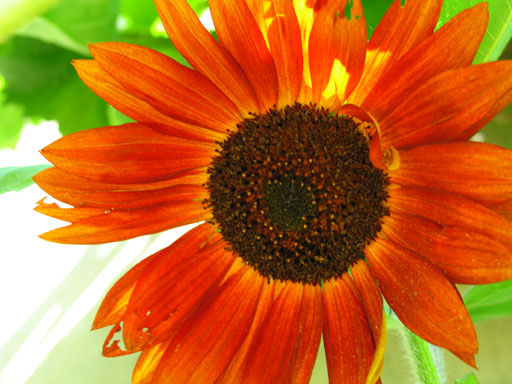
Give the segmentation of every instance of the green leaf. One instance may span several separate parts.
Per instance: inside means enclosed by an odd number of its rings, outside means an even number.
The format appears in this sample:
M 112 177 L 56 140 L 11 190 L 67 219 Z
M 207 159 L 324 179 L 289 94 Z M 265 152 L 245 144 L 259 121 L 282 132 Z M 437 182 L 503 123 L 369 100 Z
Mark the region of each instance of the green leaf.
M 129 32 L 137 32 L 141 34 L 149 35 L 151 26 L 158 17 L 155 5 L 152 1 L 128 0 L 120 0 L 120 13 L 126 25 L 122 25 L 121 30 Z
M 32 177 L 39 172 L 45 169 L 50 167 L 50 165 L 34 165 L 36 166 L 18 167 L 10 167 L 0 168 L 0 194 L 11 191 L 19 191 L 32 185 L 33 183 Z
M 10 148 L 14 149 L 22 129 L 23 125 L 24 108 L 20 105 L 13 103 L 5 103 L 5 96 L 0 93 L 0 149 L 5 148 Z
M 66 134 L 89 128 L 107 125 L 106 103 L 89 90 L 81 81 L 72 67 L 71 62 L 77 55 L 64 49 L 29 38 L 17 37 L 0 47 L 0 72 L 6 79 L 5 93 L 8 100 L 24 106 L 26 114 L 35 120 L 42 118 L 49 120 L 58 120 L 61 133 Z
M 479 382 L 477 378 L 474 374 L 475 373 L 468 373 L 470 374 L 466 374 L 463 378 L 455 380 L 455 384 L 479 384 Z
M 512 0 L 487 0 L 489 7 L 489 25 L 485 36 L 480 46 L 474 62 L 479 63 L 493 61 L 498 59 L 512 37 Z M 445 23 L 461 11 L 482 2 L 482 0 L 445 0 L 443 6 L 438 24 L 438 27 Z
M 0 2 L 0 44 L 4 42 L 18 29 L 36 17 L 45 12 L 61 0 L 18 0 L 14 1 Z
M 76 42 L 85 46 L 90 43 L 94 43 L 104 41 L 115 41 L 119 39 L 119 34 L 116 28 L 116 20 L 118 15 L 119 5 L 118 0 L 65 0 L 44 15 L 46 19 L 54 24 Z
M 369 38 L 382 18 L 385 13 L 392 4 L 394 0 L 362 0 L 363 9 L 364 15 L 367 25 L 368 38 Z
M 52 22 L 42 17 L 40 17 L 35 19 L 18 32 L 17 35 L 38 39 L 49 44 L 54 44 L 65 49 L 75 52 L 83 56 L 90 56 L 90 52 L 86 46 L 77 42 L 64 31 Z
M 473 321 L 479 321 L 499 317 L 508 316 L 512 315 L 512 280 L 507 281 L 494 284 L 472 286 L 464 293 L 464 302 Z
M 499 113 L 480 131 L 485 136 L 485 142 L 487 142 L 506 147 L 512 150 L 512 104 L 509 105 Z

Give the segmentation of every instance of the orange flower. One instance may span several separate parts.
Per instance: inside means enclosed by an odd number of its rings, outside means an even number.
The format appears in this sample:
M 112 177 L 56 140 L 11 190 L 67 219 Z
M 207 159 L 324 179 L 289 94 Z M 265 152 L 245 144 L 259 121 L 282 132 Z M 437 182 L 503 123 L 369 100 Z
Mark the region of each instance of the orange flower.
M 209 1 L 219 43 L 201 24 L 185 0 L 156 0 L 156 5 L 171 40 L 193 68 L 188 68 L 153 50 L 129 44 L 107 43 L 90 46 L 94 59 L 74 62 L 80 78 L 99 96 L 137 122 L 120 126 L 99 128 L 66 136 L 41 151 L 56 166 L 37 175 L 35 180 L 47 193 L 74 207 L 66 209 L 40 201 L 37 211 L 72 223 L 42 235 L 43 239 L 63 243 L 93 244 L 117 241 L 206 220 L 173 244 L 137 264 L 110 290 L 96 316 L 94 328 L 114 325 L 103 349 L 106 356 L 142 351 L 133 375 L 133 383 L 308 383 L 323 334 L 331 383 L 373 383 L 379 381 L 386 335 L 381 293 L 404 324 L 424 339 L 449 350 L 472 366 L 478 345 L 472 322 L 453 283 L 480 284 L 512 278 L 512 152 L 490 144 L 467 141 L 512 99 L 512 61 L 471 65 L 488 23 L 487 5 L 483 3 L 462 12 L 434 33 L 443 0 L 395 0 L 367 44 L 365 21 L 360 1 L 326 0 Z M 112 339 L 122 329 L 123 349 Z

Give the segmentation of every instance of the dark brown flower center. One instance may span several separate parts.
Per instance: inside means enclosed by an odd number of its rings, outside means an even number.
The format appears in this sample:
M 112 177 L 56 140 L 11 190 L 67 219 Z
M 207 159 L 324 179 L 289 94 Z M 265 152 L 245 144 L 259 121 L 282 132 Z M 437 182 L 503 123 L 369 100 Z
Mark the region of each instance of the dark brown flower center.
M 389 213 L 384 204 L 388 182 L 386 175 L 372 165 L 369 159 L 369 143 L 356 121 L 349 117 L 337 116 L 315 106 L 297 104 L 280 110 L 274 109 L 263 115 L 254 115 L 238 124 L 236 132 L 231 132 L 226 140 L 220 143 L 221 149 L 208 170 L 209 178 L 207 185 L 211 198 L 204 202 L 211 210 L 224 238 L 234 252 L 263 275 L 269 278 L 314 284 L 342 275 L 355 261 L 364 258 L 364 246 L 374 238 L 381 227 L 381 218 Z

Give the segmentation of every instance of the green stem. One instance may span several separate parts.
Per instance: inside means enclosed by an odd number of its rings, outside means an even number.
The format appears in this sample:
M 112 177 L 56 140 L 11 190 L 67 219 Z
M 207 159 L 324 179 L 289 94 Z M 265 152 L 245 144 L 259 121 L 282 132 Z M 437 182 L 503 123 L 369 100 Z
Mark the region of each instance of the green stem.
M 432 346 L 428 343 L 404 327 L 402 327 L 402 331 L 406 344 L 405 346 L 408 351 L 411 362 L 415 372 L 418 384 L 444 384 L 444 375 L 442 369 L 444 369 L 444 363 L 442 353 L 436 353 L 434 358 L 432 349 L 437 347 Z M 441 372 L 441 378 L 438 372 L 439 367 Z

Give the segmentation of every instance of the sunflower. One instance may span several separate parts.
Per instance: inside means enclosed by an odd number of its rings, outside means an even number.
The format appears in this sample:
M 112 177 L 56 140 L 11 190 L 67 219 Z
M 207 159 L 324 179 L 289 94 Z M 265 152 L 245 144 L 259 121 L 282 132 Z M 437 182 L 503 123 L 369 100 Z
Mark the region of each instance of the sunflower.
M 308 383 L 323 335 L 330 383 L 372 383 L 380 381 L 386 332 L 382 295 L 405 326 L 427 341 L 447 349 L 473 367 L 478 345 L 473 325 L 454 283 L 480 284 L 512 278 L 512 152 L 494 145 L 467 141 L 512 99 L 512 61 L 471 65 L 489 21 L 485 2 L 464 11 L 434 32 L 443 0 L 395 0 L 368 42 L 361 1 L 338 0 L 209 0 L 218 40 L 205 29 L 185 0 L 154 0 L 171 41 L 191 66 L 187 67 L 154 50 L 130 44 L 104 43 L 90 46 L 94 59 L 73 62 L 79 76 L 95 93 L 136 122 L 98 128 L 66 136 L 41 151 L 56 166 L 40 173 L 34 179 L 44 191 L 73 208 L 40 202 L 37 211 L 72 223 L 41 235 L 46 240 L 61 243 L 96 244 L 123 240 L 199 222 L 175 243 L 138 263 L 111 288 L 97 313 L 93 328 L 113 326 L 102 351 L 107 357 L 142 351 L 134 371 L 132 383 Z

